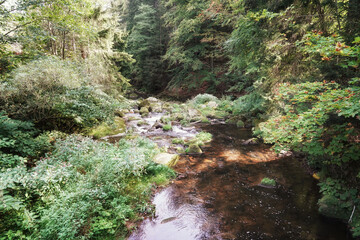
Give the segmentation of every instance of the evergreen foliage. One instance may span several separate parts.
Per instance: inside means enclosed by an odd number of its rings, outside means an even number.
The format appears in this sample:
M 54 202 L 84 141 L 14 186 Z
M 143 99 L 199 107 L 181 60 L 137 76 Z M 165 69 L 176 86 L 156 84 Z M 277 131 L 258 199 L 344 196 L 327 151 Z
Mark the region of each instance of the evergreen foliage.
M 161 59 L 163 53 L 164 45 L 163 41 L 165 41 L 164 33 L 161 32 L 161 21 L 158 16 L 157 12 L 151 5 L 141 4 L 138 9 L 132 21 L 134 23 L 128 38 L 128 45 L 127 50 L 132 54 L 136 61 L 132 70 L 133 81 L 134 85 L 145 90 L 155 92 L 163 89 L 164 83 L 165 66 Z

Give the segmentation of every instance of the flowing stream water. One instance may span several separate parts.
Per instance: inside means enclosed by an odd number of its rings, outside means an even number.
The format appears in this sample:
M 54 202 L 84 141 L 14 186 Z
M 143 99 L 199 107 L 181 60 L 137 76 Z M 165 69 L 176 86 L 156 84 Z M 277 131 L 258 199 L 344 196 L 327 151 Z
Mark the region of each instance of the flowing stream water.
M 320 196 L 318 192 L 317 182 L 304 170 L 300 160 L 292 157 L 279 157 L 269 150 L 269 146 L 261 144 L 244 144 L 244 140 L 251 138 L 251 131 L 220 123 L 202 124 L 188 128 L 174 126 L 173 131 L 167 132 L 151 127 L 155 122 L 160 119 L 161 115 L 153 115 L 147 119 L 151 124 L 141 128 L 136 125 L 137 120 L 130 123 L 136 131 L 155 140 L 161 146 L 170 147 L 171 137 L 193 137 L 197 131 L 203 131 L 210 132 L 213 136 L 212 142 L 203 147 L 203 154 L 195 155 L 183 155 L 175 168 L 179 176 L 168 186 L 155 195 L 153 202 L 156 207 L 155 217 L 145 219 L 138 229 L 130 236 L 128 240 L 177 240 L 216 239 L 312 239 L 331 240 L 351 239 L 344 224 L 320 216 L 317 211 L 317 202 Z M 277 183 L 276 187 L 270 188 L 259 184 L 264 177 L 275 179 Z

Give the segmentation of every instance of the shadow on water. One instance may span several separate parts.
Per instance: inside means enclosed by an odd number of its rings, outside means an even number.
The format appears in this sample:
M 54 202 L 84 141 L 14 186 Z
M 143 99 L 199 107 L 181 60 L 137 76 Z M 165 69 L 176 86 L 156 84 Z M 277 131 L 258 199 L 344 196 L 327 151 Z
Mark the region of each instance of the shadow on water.
M 242 140 L 251 138 L 251 131 L 238 129 L 228 125 L 216 124 L 201 127 L 203 131 L 211 132 L 214 137 L 212 143 L 204 147 L 204 154 L 193 156 L 183 156 L 176 167 L 178 178 L 169 186 L 156 195 L 153 202 L 156 207 L 156 217 L 144 221 L 138 230 L 130 236 L 130 240 L 166 240 L 217 239 L 321 239 L 332 240 L 349 239 L 345 225 L 338 222 L 333 222 L 320 216 L 317 211 L 317 202 L 319 198 L 318 188 L 315 180 L 305 172 L 297 159 L 289 157 L 279 158 L 265 145 L 244 145 Z M 276 188 L 266 188 L 258 185 L 265 176 L 276 180 L 277 184 Z

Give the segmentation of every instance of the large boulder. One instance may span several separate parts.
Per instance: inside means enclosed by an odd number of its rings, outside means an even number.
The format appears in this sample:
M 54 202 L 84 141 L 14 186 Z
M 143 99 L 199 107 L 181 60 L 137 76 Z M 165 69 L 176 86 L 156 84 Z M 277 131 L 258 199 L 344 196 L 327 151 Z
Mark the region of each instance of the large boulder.
M 163 105 L 159 102 L 157 103 L 152 103 L 150 104 L 150 108 L 152 112 L 161 113 L 163 111 L 162 106 Z
M 147 107 L 141 107 L 140 112 L 141 115 L 144 116 L 148 115 L 149 113 L 149 111 Z
M 149 107 L 150 105 L 150 100 L 149 102 L 146 98 L 145 100 L 143 100 L 138 104 L 140 105 L 138 105 L 140 109 L 144 107 Z
M 153 161 L 159 164 L 161 164 L 166 165 L 170 167 L 175 166 L 179 159 L 179 155 L 175 154 L 163 153 L 159 153 L 161 154 L 156 155 Z
M 146 99 L 141 101 L 138 105 L 140 109 L 144 107 L 146 107 L 149 111 L 154 112 L 162 112 L 162 103 L 157 99 L 153 97 L 150 97 Z
M 97 139 L 112 135 L 116 135 L 121 134 L 126 132 L 126 126 L 125 121 L 124 119 L 119 117 L 115 117 L 114 122 L 111 124 L 107 123 L 103 123 L 95 127 L 94 127 L 89 131 L 89 135 L 92 136 Z

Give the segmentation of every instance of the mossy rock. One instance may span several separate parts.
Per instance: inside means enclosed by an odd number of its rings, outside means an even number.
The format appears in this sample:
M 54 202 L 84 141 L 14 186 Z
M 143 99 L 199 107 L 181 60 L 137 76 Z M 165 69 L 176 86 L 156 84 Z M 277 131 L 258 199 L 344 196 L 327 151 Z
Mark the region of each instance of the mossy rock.
M 168 124 L 167 125 L 163 125 L 163 129 L 164 131 L 168 131 L 172 130 L 172 126 Z
M 163 102 L 162 109 L 165 111 L 171 112 L 173 109 L 173 107 L 171 103 L 165 102 L 164 104 Z
M 161 154 L 156 155 L 153 161 L 159 164 L 167 165 L 167 166 L 171 167 L 175 166 L 179 159 L 179 155 L 175 154 L 163 153 L 159 153 Z
M 139 106 L 141 112 L 141 108 L 146 107 L 147 109 L 150 105 L 150 102 L 146 99 L 144 100 L 143 100 L 139 103 L 138 107 Z
M 276 185 L 276 181 L 273 179 L 271 179 L 266 177 L 262 179 L 260 184 L 267 187 L 275 187 Z
M 121 133 L 123 133 L 126 131 L 126 127 L 125 120 L 119 117 L 115 117 L 114 122 L 113 124 L 105 123 L 103 123 L 95 127 L 90 130 L 89 135 L 92 136 L 97 139 L 107 136 L 114 135 Z
M 137 99 L 139 97 L 136 93 L 132 93 L 128 95 L 128 98 L 131 99 Z
M 351 209 L 340 207 L 346 205 L 344 201 L 342 201 L 334 196 L 330 195 L 324 195 L 319 201 L 319 210 L 320 214 L 321 214 L 328 217 L 340 219 L 348 219 L 351 214 Z
M 227 125 L 228 124 L 236 124 L 239 119 L 236 117 L 232 117 L 226 120 Z
M 190 119 L 197 119 L 201 118 L 202 115 L 200 111 L 196 109 L 192 108 L 189 108 L 188 111 L 188 115 Z
M 141 126 L 150 125 L 145 121 L 139 121 L 137 124 L 137 126 Z
M 171 120 L 169 116 L 163 116 L 162 118 L 161 116 L 160 122 L 164 124 L 169 124 L 167 123 L 171 122 Z
M 129 121 L 134 121 L 141 120 L 141 118 L 130 116 L 132 117 L 127 117 L 126 120 Z
M 116 110 L 115 110 L 114 114 L 116 115 L 114 116 L 123 117 L 125 116 L 125 113 L 122 111 L 124 110 L 118 109 Z
M 245 125 L 243 121 L 242 120 L 238 120 L 236 123 L 236 126 L 239 128 L 243 128 Z
M 141 107 L 140 112 L 141 115 L 143 116 L 147 116 L 149 113 L 149 109 L 146 107 Z
M 122 113 L 126 114 L 130 112 L 130 110 L 128 109 L 121 109 Z
M 252 120 L 252 126 L 255 128 L 252 130 L 256 131 L 260 131 L 260 129 L 259 124 L 263 122 L 264 121 L 259 119 L 256 119 Z
M 151 111 L 157 113 L 161 113 L 163 111 L 161 103 L 154 103 L 150 105 L 149 109 L 151 109 Z
M 178 154 L 185 154 L 186 153 L 185 149 L 181 147 L 177 147 L 176 150 Z
M 202 151 L 198 144 L 190 144 L 188 150 L 186 151 L 190 154 L 201 154 L 202 152 Z
M 185 114 L 177 113 L 173 115 L 172 118 L 177 121 L 180 121 L 185 119 L 184 115 Z
M 201 119 L 201 122 L 204 123 L 210 123 L 210 120 L 207 118 L 205 117 Z
M 172 138 L 172 143 L 175 144 L 184 144 L 184 140 L 180 138 L 174 138 L 173 140 Z

